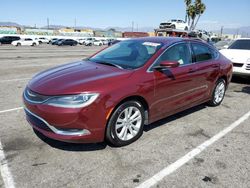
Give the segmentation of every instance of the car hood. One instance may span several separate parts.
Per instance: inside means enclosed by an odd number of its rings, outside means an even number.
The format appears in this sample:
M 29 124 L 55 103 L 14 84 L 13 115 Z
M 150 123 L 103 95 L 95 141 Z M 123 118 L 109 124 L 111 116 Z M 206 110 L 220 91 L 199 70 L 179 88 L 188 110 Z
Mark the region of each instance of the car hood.
M 81 62 L 76 62 L 56 67 L 40 73 L 33 77 L 31 81 L 29 82 L 28 87 L 33 91 L 43 95 L 55 95 L 76 94 L 84 92 L 99 92 L 106 87 L 104 85 L 110 85 L 116 81 L 119 81 L 125 79 L 131 75 L 133 71 L 130 70 L 120 69 L 111 66 L 99 64 L 87 61 L 79 61 Z
M 233 62 L 240 63 L 246 63 L 249 58 L 250 60 L 250 50 L 245 50 L 229 49 L 224 49 L 219 51 L 226 57 Z

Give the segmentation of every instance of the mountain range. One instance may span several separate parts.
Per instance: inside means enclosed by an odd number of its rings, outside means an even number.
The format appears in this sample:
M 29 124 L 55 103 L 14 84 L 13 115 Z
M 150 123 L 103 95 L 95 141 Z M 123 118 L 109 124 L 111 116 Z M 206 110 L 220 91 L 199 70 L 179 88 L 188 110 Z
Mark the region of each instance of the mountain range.
M 245 37 L 250 37 L 250 26 L 244 26 L 246 27 L 232 28 L 225 28 L 223 29 L 223 33 L 230 34 L 239 34 Z M 75 28 L 80 29 L 84 29 L 101 30 L 105 30 L 114 29 L 118 31 L 124 32 L 125 31 L 132 31 L 132 27 L 112 27 L 100 28 L 90 27 L 78 26 Z M 0 26 L 7 26 L 24 27 L 28 27 L 30 28 L 32 26 L 27 26 L 23 25 L 13 22 L 0 22 Z M 149 32 L 154 31 L 155 28 L 153 27 L 141 27 L 137 28 L 133 28 L 133 31 L 145 32 Z M 60 25 L 50 25 L 50 28 L 56 29 L 69 27 L 68 26 Z M 219 30 L 215 30 L 211 32 L 220 33 L 221 31 Z M 43 29 L 47 29 L 48 27 L 46 26 L 44 26 L 39 28 Z

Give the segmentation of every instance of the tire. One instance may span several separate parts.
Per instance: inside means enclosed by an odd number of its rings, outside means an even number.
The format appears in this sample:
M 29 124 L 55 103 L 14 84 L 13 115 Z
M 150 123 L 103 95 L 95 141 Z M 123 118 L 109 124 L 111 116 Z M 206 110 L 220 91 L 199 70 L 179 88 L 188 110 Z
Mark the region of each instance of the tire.
M 36 43 L 33 43 L 32 46 L 36 46 Z
M 188 29 L 188 27 L 185 27 L 184 30 L 187 31 Z
M 173 29 L 176 29 L 176 26 L 175 25 L 171 25 L 172 30 Z
M 144 110 L 143 106 L 140 103 L 136 101 L 128 101 L 123 103 L 112 113 L 112 114 L 108 122 L 106 130 L 106 141 L 108 142 L 112 145 L 118 147 L 124 146 L 130 144 L 135 141 L 142 135 L 143 131 L 145 117 Z M 128 119 L 126 118 L 130 118 L 133 117 L 132 119 Z
M 21 46 L 21 43 L 17 43 L 17 46 Z
M 224 79 L 220 79 L 216 82 L 214 90 L 212 94 L 211 99 L 208 103 L 210 106 L 219 106 L 223 100 L 225 95 L 226 87 L 226 81 Z
M 102 46 L 101 42 L 99 45 L 100 46 Z

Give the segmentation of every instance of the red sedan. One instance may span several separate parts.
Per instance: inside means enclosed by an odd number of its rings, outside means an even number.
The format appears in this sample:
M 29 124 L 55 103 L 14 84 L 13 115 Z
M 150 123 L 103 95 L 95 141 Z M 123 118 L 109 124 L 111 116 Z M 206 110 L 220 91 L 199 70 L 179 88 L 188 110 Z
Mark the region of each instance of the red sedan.
M 105 140 L 116 146 L 123 146 L 132 143 L 142 135 L 144 126 L 165 117 L 206 102 L 213 106 L 220 105 L 224 97 L 226 89 L 231 79 L 232 73 L 232 63 L 222 55 L 213 47 L 204 42 L 197 40 L 178 38 L 151 37 L 122 41 L 82 61 L 64 65 L 42 72 L 34 77 L 28 84 L 23 95 L 27 120 L 35 130 L 50 138 L 68 142 L 101 142 Z

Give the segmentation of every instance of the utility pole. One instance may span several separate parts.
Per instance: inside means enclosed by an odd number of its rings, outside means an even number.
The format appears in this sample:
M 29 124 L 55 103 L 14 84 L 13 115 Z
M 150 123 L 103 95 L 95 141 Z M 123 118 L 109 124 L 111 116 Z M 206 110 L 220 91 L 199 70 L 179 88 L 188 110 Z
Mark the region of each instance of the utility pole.
M 223 30 L 224 26 L 221 26 L 221 30 L 220 34 L 221 38 L 223 34 Z
M 49 18 L 47 18 L 47 29 L 49 29 Z
M 74 24 L 74 28 L 76 31 L 76 19 L 75 17 Z

